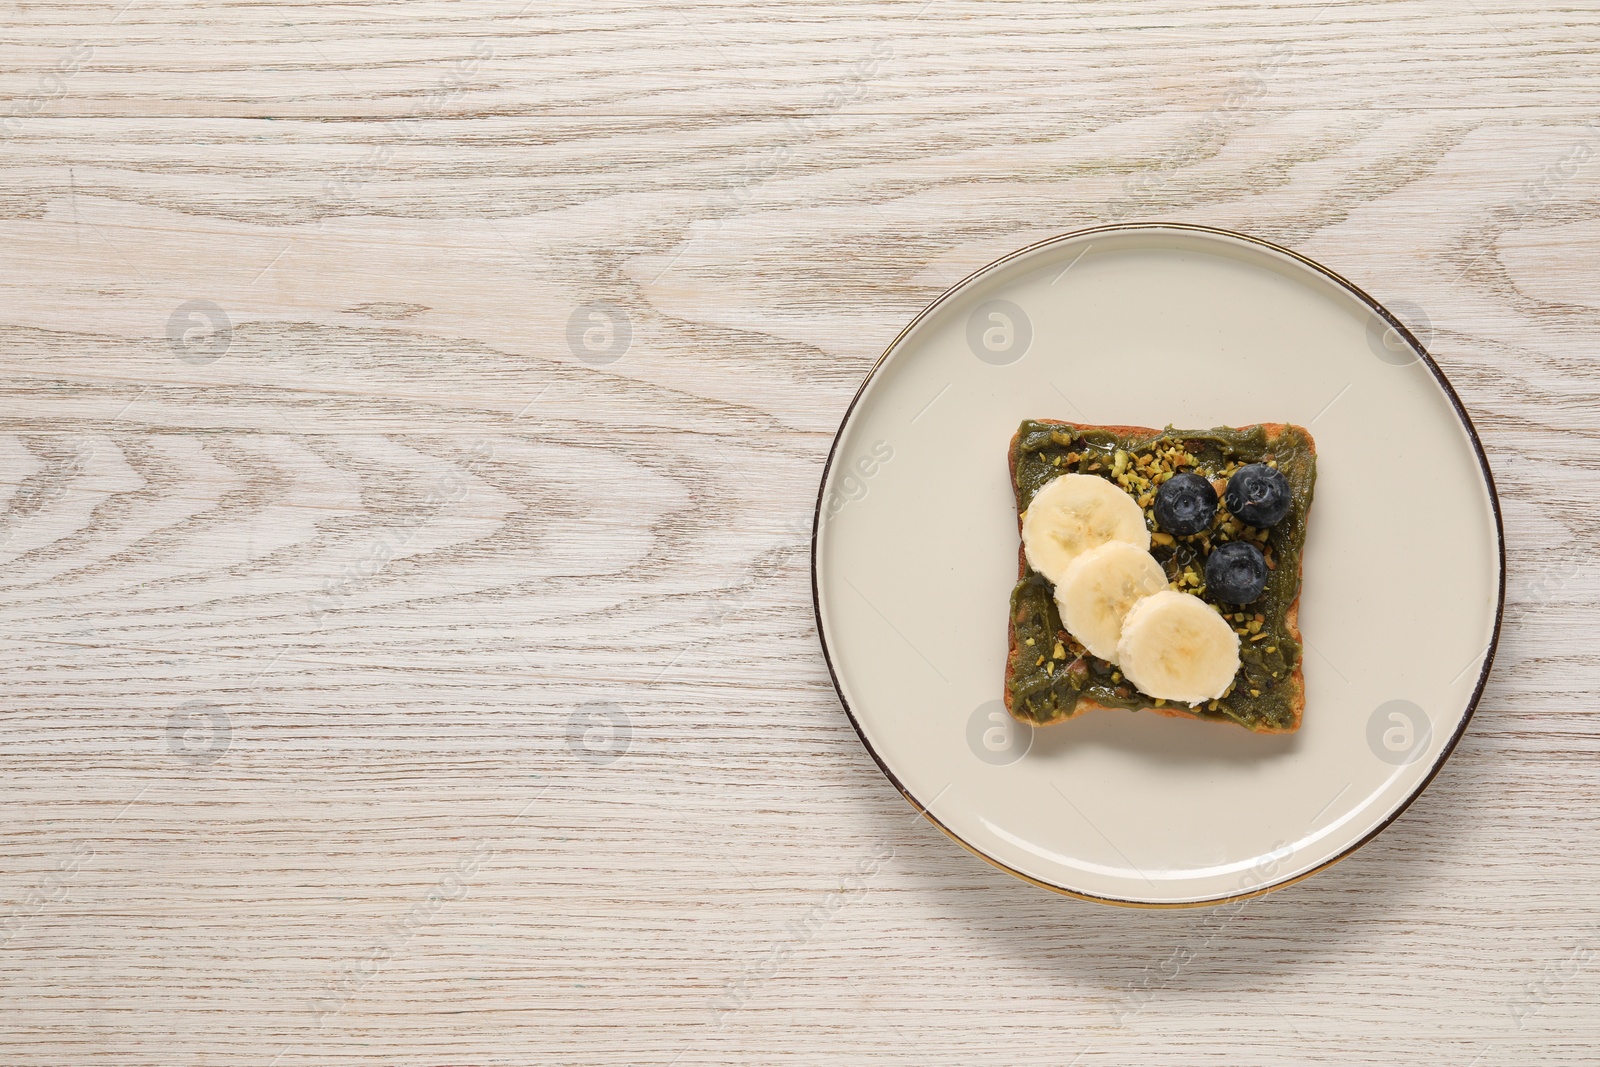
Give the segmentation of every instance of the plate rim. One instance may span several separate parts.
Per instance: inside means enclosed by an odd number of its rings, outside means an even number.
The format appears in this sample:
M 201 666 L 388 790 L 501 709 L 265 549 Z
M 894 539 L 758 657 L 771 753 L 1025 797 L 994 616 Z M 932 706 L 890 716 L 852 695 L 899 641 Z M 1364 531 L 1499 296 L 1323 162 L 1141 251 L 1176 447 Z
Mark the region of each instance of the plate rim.
M 920 814 L 961 847 L 996 868 L 1027 883 L 1076 899 L 1137 909 L 1164 910 L 1214 906 L 1262 896 L 1309 878 L 1355 853 L 1395 822 L 1422 794 L 1445 765 L 1474 716 L 1488 680 L 1500 640 L 1506 596 L 1506 554 L 1502 512 L 1493 473 L 1475 425 L 1447 377 L 1424 346 L 1394 314 L 1359 286 L 1316 260 L 1271 241 L 1221 227 L 1192 223 L 1155 221 L 1105 224 L 1077 229 L 1040 239 L 987 263 L 946 287 L 899 331 L 873 363 L 849 403 L 834 434 L 821 475 L 814 509 L 810 549 L 812 604 L 818 638 L 833 689 L 859 741 L 894 788 Z M 1342 851 L 1307 870 L 1251 890 L 1189 901 L 1146 901 L 1091 893 L 1041 880 L 1016 869 L 983 852 L 950 829 L 902 783 L 873 746 L 844 693 L 831 654 L 820 603 L 818 540 L 827 486 L 842 437 L 863 395 L 896 347 L 914 328 L 976 279 L 1041 248 L 1095 234 L 1129 231 L 1176 231 L 1241 242 L 1290 258 L 1343 288 L 1396 330 L 1416 351 L 1449 401 L 1473 449 L 1490 502 L 1496 544 L 1497 594 L 1492 631 L 1476 683 L 1457 726 L 1421 780 L 1389 815 Z

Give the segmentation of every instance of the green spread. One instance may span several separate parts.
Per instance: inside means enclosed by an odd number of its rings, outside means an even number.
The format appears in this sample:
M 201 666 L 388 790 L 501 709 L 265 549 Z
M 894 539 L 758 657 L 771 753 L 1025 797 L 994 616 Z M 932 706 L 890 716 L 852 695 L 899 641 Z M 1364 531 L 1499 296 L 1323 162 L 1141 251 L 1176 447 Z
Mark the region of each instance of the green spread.
M 1189 710 L 1203 719 L 1236 722 L 1253 730 L 1274 731 L 1291 728 L 1302 683 L 1294 676 L 1303 650 L 1289 629 L 1289 612 L 1299 593 L 1300 562 L 1315 479 L 1315 457 L 1311 440 L 1301 428 L 1289 426 L 1270 442 L 1262 428 L 1164 432 L 1146 436 L 1122 436 L 1106 431 L 1028 420 L 1022 423 L 1014 445 L 1015 488 L 1019 511 L 1025 510 L 1040 487 L 1063 473 L 1097 474 L 1131 492 L 1143 510 L 1152 533 L 1151 555 L 1165 568 L 1171 587 L 1197 595 L 1217 606 L 1240 635 L 1242 668 L 1224 697 Z M 1073 717 L 1081 700 L 1132 710 L 1165 706 L 1133 688 L 1114 666 L 1087 653 L 1063 628 L 1049 581 L 1026 567 L 1010 598 L 1015 640 L 1008 677 L 1011 710 L 1017 718 L 1042 725 Z M 1257 462 L 1274 464 L 1287 478 L 1293 494 L 1287 517 L 1263 531 L 1243 525 L 1221 503 L 1210 529 L 1188 537 L 1172 537 L 1156 527 L 1151 507 L 1157 485 L 1177 471 L 1194 471 L 1220 485 L 1238 467 Z M 1204 563 L 1213 545 L 1248 538 L 1264 550 L 1271 567 L 1263 594 L 1248 606 L 1217 604 L 1204 587 Z

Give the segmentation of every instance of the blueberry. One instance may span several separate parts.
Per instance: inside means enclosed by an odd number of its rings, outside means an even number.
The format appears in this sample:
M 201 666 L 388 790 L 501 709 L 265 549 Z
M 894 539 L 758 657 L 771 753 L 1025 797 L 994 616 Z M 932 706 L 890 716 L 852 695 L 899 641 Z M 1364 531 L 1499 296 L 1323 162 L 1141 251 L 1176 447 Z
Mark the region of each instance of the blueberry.
M 1164 531 L 1178 536 L 1187 536 L 1208 529 L 1216 512 L 1218 497 L 1216 491 L 1206 479 L 1195 473 L 1178 473 L 1159 487 L 1154 502 L 1154 514 L 1156 521 Z
M 1261 595 L 1266 583 L 1268 568 L 1262 551 L 1250 542 L 1235 541 L 1219 545 L 1209 556 L 1205 565 L 1206 592 L 1215 600 L 1230 604 L 1240 605 L 1252 603 Z
M 1234 516 L 1250 526 L 1261 528 L 1272 526 L 1284 518 L 1291 505 L 1291 490 L 1288 480 L 1282 472 L 1265 464 L 1257 463 L 1242 467 L 1231 477 L 1225 489 L 1224 498 L 1228 511 Z

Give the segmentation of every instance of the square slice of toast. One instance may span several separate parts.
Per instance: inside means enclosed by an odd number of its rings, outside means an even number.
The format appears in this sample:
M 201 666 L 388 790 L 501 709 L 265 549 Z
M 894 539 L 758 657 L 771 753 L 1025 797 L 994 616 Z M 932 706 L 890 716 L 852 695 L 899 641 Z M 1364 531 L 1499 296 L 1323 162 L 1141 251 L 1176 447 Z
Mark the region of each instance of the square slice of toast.
M 1194 706 L 1153 699 L 1135 689 L 1113 665 L 1089 654 L 1062 626 L 1050 581 L 1031 570 L 1019 545 L 1019 578 L 1011 597 L 1005 688 L 1005 705 L 1016 719 L 1038 726 L 1059 722 L 1096 708 L 1148 710 L 1164 715 L 1234 723 L 1258 733 L 1287 733 L 1299 729 L 1305 706 L 1301 635 L 1298 626 L 1304 544 L 1316 473 L 1315 441 L 1304 427 L 1279 423 L 1196 431 L 1108 425 L 1088 425 L 1041 419 L 1024 421 L 1010 443 L 1009 464 L 1020 529 L 1023 515 L 1037 489 L 1063 473 L 1095 474 L 1106 478 L 1136 498 L 1152 531 L 1151 553 L 1166 571 L 1171 586 L 1212 602 L 1240 635 L 1241 668 L 1230 691 L 1219 699 Z M 1158 530 L 1150 506 L 1163 475 L 1191 470 L 1221 487 L 1234 469 L 1255 462 L 1275 465 L 1288 479 L 1294 500 L 1285 519 L 1265 530 L 1252 529 L 1228 514 L 1221 500 L 1212 528 L 1190 537 L 1173 537 Z M 1236 539 L 1250 539 L 1263 549 L 1270 567 L 1263 595 L 1248 606 L 1220 604 L 1205 594 L 1203 564 L 1212 547 Z

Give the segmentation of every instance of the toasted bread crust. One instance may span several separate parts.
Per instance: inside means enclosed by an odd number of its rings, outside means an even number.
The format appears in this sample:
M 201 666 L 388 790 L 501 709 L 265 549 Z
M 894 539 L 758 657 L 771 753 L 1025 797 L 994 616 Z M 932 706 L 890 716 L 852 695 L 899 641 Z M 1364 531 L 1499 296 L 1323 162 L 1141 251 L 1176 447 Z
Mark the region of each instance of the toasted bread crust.
M 1299 730 L 1306 705 L 1302 655 L 1285 682 L 1292 688 L 1291 708 L 1293 717 L 1291 725 L 1281 727 L 1244 728 L 1263 734 L 1288 733 Z M 1165 431 L 1152 427 L 1083 424 L 1051 419 L 1035 419 L 1038 424 L 1067 427 L 1075 431 L 1093 431 L 1108 432 L 1118 436 L 1155 436 Z M 1008 610 L 1008 646 L 1005 671 L 1004 700 L 1008 712 L 1021 721 L 1012 708 L 1012 684 L 1017 647 L 1015 619 Z M 1017 512 L 1018 535 L 1020 540 L 1022 521 L 1021 495 L 1016 479 L 1016 447 L 1021 431 L 1020 426 L 1008 446 L 1008 466 Z M 1292 638 L 1304 648 L 1304 642 L 1298 627 L 1299 591 L 1285 614 L 1285 625 Z M 1170 717 L 1197 719 L 1204 718 L 1190 709 L 1172 706 L 1157 707 L 1152 704 L 1138 709 Z M 1262 429 L 1269 442 L 1281 436 L 1292 424 L 1276 423 L 1259 423 L 1235 428 L 1241 430 Z M 1091 710 L 1116 710 L 1089 699 L 1079 699 L 1076 706 L 1079 712 Z M 1019 543 L 1018 556 L 1018 581 L 1027 574 L 1025 548 Z M 1314 438 L 1302 427 L 1297 427 L 1306 436 L 1312 456 L 1316 455 Z M 1297 578 L 1303 579 L 1304 551 L 1298 553 L 1299 567 Z

